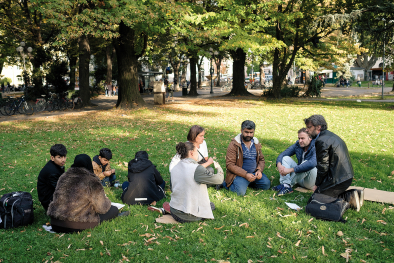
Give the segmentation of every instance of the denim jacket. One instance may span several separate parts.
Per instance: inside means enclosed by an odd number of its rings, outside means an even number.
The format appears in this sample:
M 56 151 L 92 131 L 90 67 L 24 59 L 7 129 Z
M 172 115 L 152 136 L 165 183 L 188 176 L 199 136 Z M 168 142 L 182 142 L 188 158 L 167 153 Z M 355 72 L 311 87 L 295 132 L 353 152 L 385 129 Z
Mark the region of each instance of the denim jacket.
M 289 147 L 279 155 L 276 161 L 276 165 L 279 161 L 281 163 L 284 156 L 290 156 L 296 155 L 298 161 L 298 165 L 294 168 L 294 172 L 296 173 L 300 173 L 308 171 L 312 169 L 317 166 L 316 153 L 315 144 L 315 140 L 312 140 L 306 153 L 305 152 L 304 161 L 306 161 L 302 163 L 302 157 L 304 150 L 299 144 L 298 139 L 297 142 Z

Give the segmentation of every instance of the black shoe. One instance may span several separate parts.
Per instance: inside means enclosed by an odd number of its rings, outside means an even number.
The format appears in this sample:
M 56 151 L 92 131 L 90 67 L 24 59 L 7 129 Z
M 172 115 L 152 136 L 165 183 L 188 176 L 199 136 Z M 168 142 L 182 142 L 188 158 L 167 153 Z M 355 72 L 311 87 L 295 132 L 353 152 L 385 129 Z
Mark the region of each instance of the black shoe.
M 364 189 L 360 189 L 362 190 L 357 190 L 359 196 L 359 200 L 360 206 L 361 207 L 363 206 L 364 198 Z
M 222 188 L 223 188 L 223 184 L 217 184 L 216 187 L 217 192 L 218 191 Z
M 118 217 L 124 216 L 128 216 L 130 213 L 130 211 L 126 211 L 124 212 L 120 213 L 119 212 Z

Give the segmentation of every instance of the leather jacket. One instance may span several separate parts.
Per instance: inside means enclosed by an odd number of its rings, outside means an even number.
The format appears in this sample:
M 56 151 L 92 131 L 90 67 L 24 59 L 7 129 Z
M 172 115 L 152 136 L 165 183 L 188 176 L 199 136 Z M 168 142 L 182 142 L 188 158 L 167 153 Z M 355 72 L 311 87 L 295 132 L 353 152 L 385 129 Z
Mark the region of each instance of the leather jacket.
M 349 154 L 346 144 L 339 136 L 327 130 L 320 132 L 320 133 L 315 142 L 317 162 L 317 171 L 316 186 L 318 186 L 318 192 L 321 192 L 339 184 L 354 177 L 354 173 Z

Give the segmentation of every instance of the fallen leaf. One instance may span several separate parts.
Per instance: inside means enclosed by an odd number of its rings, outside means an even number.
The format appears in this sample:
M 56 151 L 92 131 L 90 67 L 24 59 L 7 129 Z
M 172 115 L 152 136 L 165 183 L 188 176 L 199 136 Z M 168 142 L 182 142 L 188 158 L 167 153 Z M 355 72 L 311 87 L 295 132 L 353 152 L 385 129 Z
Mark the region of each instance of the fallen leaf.
M 302 240 L 298 240 L 296 244 L 294 245 L 298 247 L 301 241 Z
M 149 205 L 154 206 L 155 206 L 157 202 L 155 201 L 154 201 Z
M 382 220 L 378 220 L 376 221 L 385 225 L 388 224 L 384 221 Z
M 224 226 L 225 225 L 222 226 L 218 228 L 214 228 L 215 230 L 219 230 L 223 228 Z
M 277 232 L 276 236 L 277 234 L 277 237 L 284 239 L 285 239 L 285 238 L 281 236 L 279 232 Z
M 307 221 L 310 222 L 315 218 L 312 218 Z
M 323 245 L 322 248 L 322 254 L 325 255 L 325 250 Z
M 386 214 L 385 213 L 386 208 L 384 208 L 382 212 L 382 214 Z
M 278 207 L 276 209 L 283 211 L 285 209 Z
M 245 228 L 248 228 L 249 226 L 249 224 L 247 223 L 243 223 L 238 226 L 240 227 L 245 226 Z
M 361 225 L 362 224 L 367 220 L 364 218 L 363 217 L 362 221 Z
M 148 250 L 153 251 L 151 250 L 155 250 L 152 248 L 148 248 Z
M 254 238 L 254 236 L 246 236 L 246 238 Z
M 102 243 L 104 242 L 100 240 L 100 244 L 103 245 L 105 245 Z
M 342 231 L 338 231 L 337 234 L 339 236 L 343 236 L 344 235 Z
M 150 237 L 153 235 L 149 233 L 145 233 L 145 234 L 139 236 L 144 236 L 149 238 Z

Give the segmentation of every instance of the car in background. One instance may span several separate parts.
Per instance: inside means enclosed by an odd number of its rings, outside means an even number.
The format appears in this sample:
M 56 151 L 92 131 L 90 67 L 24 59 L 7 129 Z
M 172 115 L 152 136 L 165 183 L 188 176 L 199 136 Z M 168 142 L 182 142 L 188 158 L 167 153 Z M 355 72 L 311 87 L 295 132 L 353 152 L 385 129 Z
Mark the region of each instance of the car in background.
M 245 77 L 245 83 L 250 83 L 250 77 Z

